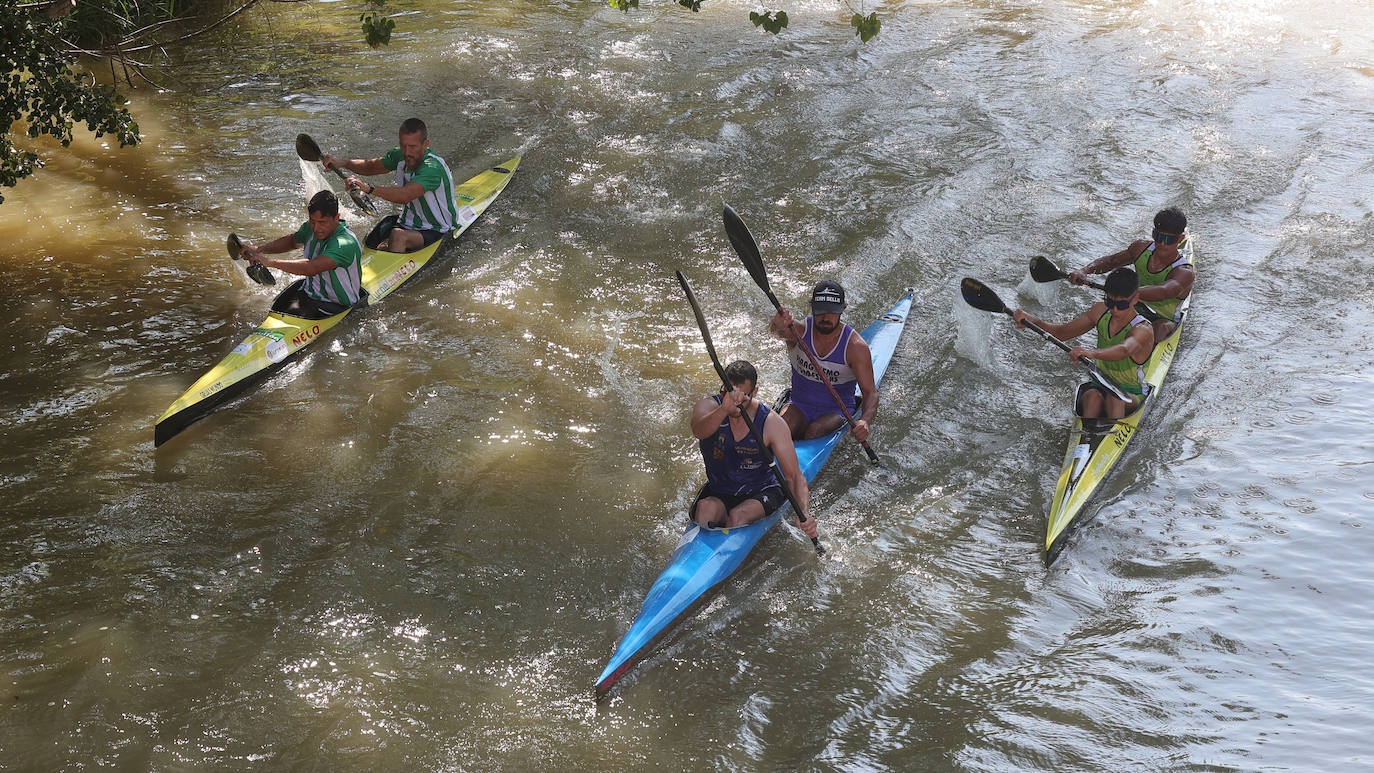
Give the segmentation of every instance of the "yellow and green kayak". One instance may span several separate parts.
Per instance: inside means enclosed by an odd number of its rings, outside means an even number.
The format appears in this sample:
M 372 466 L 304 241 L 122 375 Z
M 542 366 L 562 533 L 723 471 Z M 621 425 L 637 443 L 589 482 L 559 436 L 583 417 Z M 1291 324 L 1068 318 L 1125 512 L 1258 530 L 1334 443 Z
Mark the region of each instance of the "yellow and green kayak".
M 503 191 L 520 162 L 519 156 L 483 171 L 457 187 L 455 193 L 459 209 L 458 225 L 453 231 L 428 246 L 410 253 L 392 253 L 364 247 L 361 268 L 364 297 L 358 304 L 335 314 L 309 318 L 274 311 L 223 359 L 206 373 L 172 404 L 157 421 L 155 429 L 155 446 L 159 446 L 284 365 L 359 307 L 378 303 L 423 268 L 443 245 L 458 237 L 478 218 Z M 298 281 L 283 291 L 278 300 L 298 290 Z M 371 234 L 365 242 L 376 243 Z
M 1146 365 L 1146 380 L 1150 387 L 1147 396 L 1136 410 L 1122 419 L 1083 419 L 1075 414 L 1069 436 L 1069 441 L 1048 518 L 1045 545 L 1045 562 L 1047 566 L 1057 558 L 1070 535 L 1079 524 L 1088 519 L 1080 516 L 1087 502 L 1120 458 L 1146 412 L 1158 397 L 1162 384 L 1176 353 L 1192 294 L 1179 305 L 1176 329 L 1164 340 L 1156 344 Z M 1181 250 L 1192 256 L 1192 239 L 1184 241 Z

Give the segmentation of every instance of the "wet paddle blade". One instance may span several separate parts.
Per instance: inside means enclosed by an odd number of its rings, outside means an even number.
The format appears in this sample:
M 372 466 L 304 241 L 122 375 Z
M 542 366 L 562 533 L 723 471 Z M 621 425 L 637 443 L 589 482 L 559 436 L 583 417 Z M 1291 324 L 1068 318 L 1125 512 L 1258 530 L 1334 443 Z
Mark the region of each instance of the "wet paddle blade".
M 966 303 L 979 310 L 995 313 L 1009 313 L 1009 309 L 991 289 L 976 279 L 965 277 L 961 282 L 961 293 Z
M 1067 274 L 1062 271 L 1051 261 L 1043 256 L 1034 256 L 1030 264 L 1030 272 L 1032 279 L 1038 283 L 1043 283 L 1067 279 Z
M 296 151 L 299 157 L 303 160 L 311 162 L 320 162 L 323 154 L 317 143 L 308 134 L 302 133 L 296 137 Z
M 734 250 L 758 286 L 776 303 L 770 288 L 764 264 L 757 243 L 744 222 L 731 206 L 724 204 L 722 214 L 725 230 Z
M 275 285 L 275 280 L 269 269 L 261 264 L 255 263 L 251 263 L 246 269 L 246 274 L 253 280 L 262 285 L 271 286 Z
M 268 268 L 260 264 L 249 262 L 245 269 L 246 274 L 249 278 L 262 285 L 275 285 L 275 279 Z M 230 257 L 235 260 L 245 260 L 242 256 L 243 244 L 239 236 L 231 232 L 226 239 L 226 249 Z

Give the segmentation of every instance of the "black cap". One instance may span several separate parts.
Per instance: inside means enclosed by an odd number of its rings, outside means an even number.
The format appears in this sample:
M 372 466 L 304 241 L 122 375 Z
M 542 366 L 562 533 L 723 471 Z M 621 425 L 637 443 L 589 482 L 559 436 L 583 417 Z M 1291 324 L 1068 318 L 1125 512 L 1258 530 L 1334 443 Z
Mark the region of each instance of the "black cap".
M 824 280 L 817 284 L 812 292 L 811 305 L 813 314 L 841 313 L 846 306 L 844 290 L 840 284 L 832 280 Z

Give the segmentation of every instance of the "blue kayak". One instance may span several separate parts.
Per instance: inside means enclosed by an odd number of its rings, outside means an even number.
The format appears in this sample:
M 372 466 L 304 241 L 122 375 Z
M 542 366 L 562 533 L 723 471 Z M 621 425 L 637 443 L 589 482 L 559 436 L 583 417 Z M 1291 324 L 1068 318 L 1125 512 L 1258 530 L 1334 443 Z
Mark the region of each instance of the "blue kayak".
M 596 698 L 602 698 L 621 677 L 653 650 L 656 644 L 680 621 L 693 614 L 714 590 L 734 574 L 762 540 L 780 521 L 791 506 L 786 504 L 771 516 L 743 527 L 724 529 L 707 529 L 690 522 L 667 566 L 650 589 L 640 611 L 597 681 L 594 690 Z M 905 295 L 886 313 L 860 333 L 872 352 L 875 382 L 880 384 L 905 325 L 912 302 L 913 292 L 909 287 Z M 840 441 L 849 433 L 847 425 L 826 437 L 796 442 L 796 448 L 801 469 L 809 483 L 814 479 Z

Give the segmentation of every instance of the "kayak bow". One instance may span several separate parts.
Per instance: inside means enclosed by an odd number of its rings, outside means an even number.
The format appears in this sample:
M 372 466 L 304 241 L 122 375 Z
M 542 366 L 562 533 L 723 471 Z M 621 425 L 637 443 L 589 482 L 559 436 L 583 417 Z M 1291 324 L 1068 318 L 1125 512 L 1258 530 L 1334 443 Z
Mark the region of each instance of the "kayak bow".
M 224 358 L 197 381 L 171 405 L 156 422 L 154 446 L 159 446 L 237 395 L 281 368 L 351 312 L 363 306 L 375 304 L 389 295 L 426 265 L 442 246 L 465 232 L 503 191 L 522 159 L 515 157 L 482 172 L 457 187 L 455 193 L 459 208 L 458 226 L 446 236 L 419 250 L 408 253 L 392 253 L 365 247 L 362 254 L 362 284 L 365 298 L 352 308 L 331 316 L 315 319 L 273 312 Z M 281 294 L 294 292 L 294 283 Z
M 690 521 L 668 564 L 649 590 L 641 609 L 595 684 L 594 694 L 599 701 L 615 683 L 652 651 L 677 623 L 691 616 L 709 597 L 712 592 L 731 577 L 760 543 L 763 537 L 777 525 L 790 506 L 785 505 L 772 515 L 743 527 L 709 530 Z M 908 287 L 905 295 L 885 314 L 859 334 L 869 343 L 873 359 L 875 384 L 880 383 L 908 318 L 914 292 Z M 801 469 L 809 483 L 814 479 L 839 443 L 848 433 L 848 427 L 842 427 L 831 434 L 811 440 L 797 441 L 795 445 Z
M 1087 501 L 1104 480 L 1121 456 L 1147 410 L 1154 402 L 1175 355 L 1191 298 L 1191 294 L 1181 302 L 1179 322 L 1170 335 L 1155 346 L 1146 365 L 1146 380 L 1150 388 L 1147 396 L 1136 410 L 1122 419 L 1083 419 L 1075 413 L 1069 435 L 1069 441 L 1047 522 L 1045 564 L 1052 564 L 1064 547 L 1068 538 L 1079 524 L 1089 519 L 1079 517 Z M 1182 249 L 1192 258 L 1192 242 L 1191 238 L 1183 242 Z

